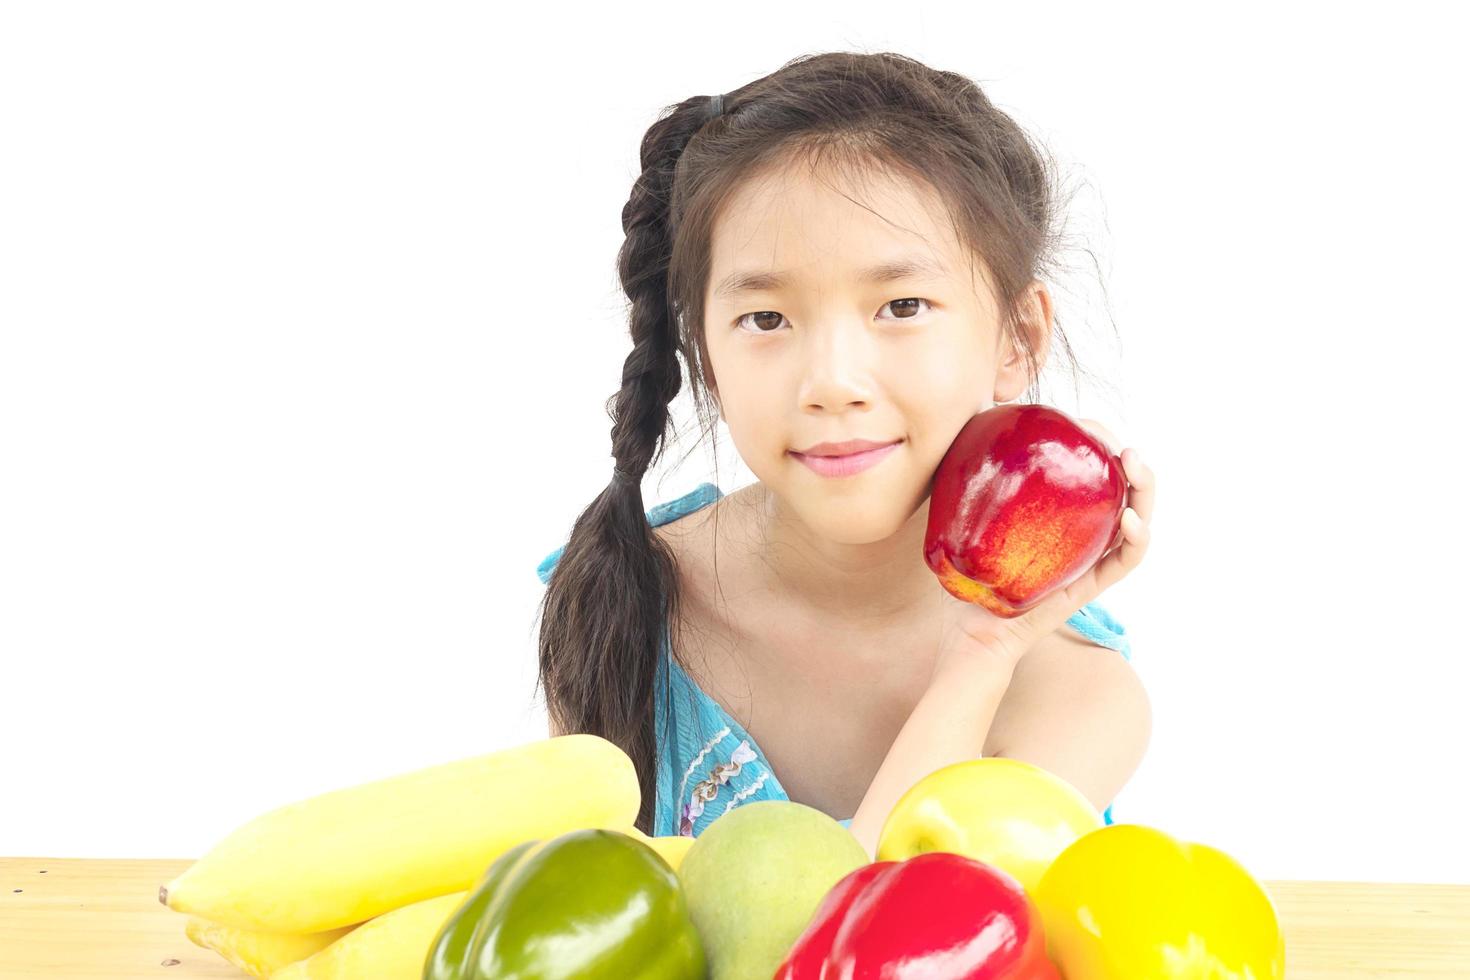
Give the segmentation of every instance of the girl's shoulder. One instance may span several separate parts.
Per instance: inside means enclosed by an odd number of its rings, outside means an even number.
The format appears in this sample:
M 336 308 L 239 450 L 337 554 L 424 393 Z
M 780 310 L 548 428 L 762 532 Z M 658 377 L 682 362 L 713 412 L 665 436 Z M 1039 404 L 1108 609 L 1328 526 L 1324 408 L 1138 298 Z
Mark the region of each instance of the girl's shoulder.
M 703 482 L 686 494 L 658 504 L 646 511 L 645 515 L 651 527 L 660 527 L 712 504 L 723 496 L 718 486 L 710 482 Z M 543 584 L 548 583 L 553 570 L 565 550 L 565 542 L 541 560 L 537 567 L 537 574 Z
M 1094 601 L 1086 604 L 1068 619 L 1065 625 L 1094 643 L 1115 650 L 1127 660 L 1131 661 L 1131 645 L 1124 626 L 1116 619 L 1098 602 Z

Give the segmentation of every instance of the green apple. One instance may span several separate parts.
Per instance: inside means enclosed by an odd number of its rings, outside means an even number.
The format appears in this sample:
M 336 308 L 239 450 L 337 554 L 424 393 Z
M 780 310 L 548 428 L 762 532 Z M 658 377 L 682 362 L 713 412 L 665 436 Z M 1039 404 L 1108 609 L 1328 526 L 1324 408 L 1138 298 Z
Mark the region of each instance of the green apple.
M 822 811 L 791 801 L 765 800 L 738 806 L 713 821 L 692 844 L 678 869 L 692 918 L 707 954 L 710 980 L 769 980 L 810 920 L 824 896 L 840 880 L 870 860 L 866 851 L 848 829 Z

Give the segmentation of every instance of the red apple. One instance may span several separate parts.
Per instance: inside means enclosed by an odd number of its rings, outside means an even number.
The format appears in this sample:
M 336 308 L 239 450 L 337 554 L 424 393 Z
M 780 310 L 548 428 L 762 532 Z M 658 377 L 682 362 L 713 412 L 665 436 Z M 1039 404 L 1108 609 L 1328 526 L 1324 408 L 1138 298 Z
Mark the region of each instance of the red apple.
M 1127 482 L 1120 460 L 1100 440 L 1061 411 L 1038 404 L 1000 405 L 972 416 L 954 440 L 934 476 L 924 547 L 925 560 L 944 588 L 957 598 L 978 604 L 1004 619 L 1019 616 L 1059 589 L 1067 588 L 1121 539 L 1121 518 L 1126 505 Z

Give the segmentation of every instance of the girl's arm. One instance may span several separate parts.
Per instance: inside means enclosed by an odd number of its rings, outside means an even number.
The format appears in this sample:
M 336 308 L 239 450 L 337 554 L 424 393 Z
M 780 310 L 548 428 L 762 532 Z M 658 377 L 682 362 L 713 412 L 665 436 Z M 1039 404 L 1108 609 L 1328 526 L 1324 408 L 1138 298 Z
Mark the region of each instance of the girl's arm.
M 929 686 L 900 731 L 854 815 L 850 830 L 873 858 L 884 821 L 901 796 L 918 781 L 941 767 L 981 756 L 989 733 L 1020 659 L 1042 639 L 1055 633 L 1076 612 L 1139 565 L 1148 547 L 1155 486 L 1153 472 L 1142 462 L 1136 449 L 1125 449 L 1120 456 L 1129 483 L 1128 502 L 1121 523 L 1121 540 L 1086 573 L 1019 617 L 1005 619 L 944 592 L 940 648 Z M 1109 432 L 1089 420 L 1081 421 L 1112 449 L 1116 445 Z
M 866 792 L 850 825 L 851 831 L 873 859 L 876 855 L 878 838 L 887 817 L 903 794 L 926 775 L 953 763 L 981 757 L 992 724 L 1014 673 L 1014 662 L 997 656 L 941 659 L 929 685 L 896 738 Z

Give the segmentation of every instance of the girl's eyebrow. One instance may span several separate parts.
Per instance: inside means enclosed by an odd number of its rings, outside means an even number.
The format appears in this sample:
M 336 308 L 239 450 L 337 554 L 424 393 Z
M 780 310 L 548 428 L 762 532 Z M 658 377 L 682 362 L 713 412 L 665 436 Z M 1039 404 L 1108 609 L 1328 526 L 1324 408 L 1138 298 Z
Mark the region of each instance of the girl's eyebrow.
M 947 267 L 942 263 L 923 255 L 910 255 L 891 260 L 860 270 L 857 281 L 865 283 L 880 283 L 900 280 L 929 278 L 943 279 L 949 276 Z M 786 286 L 790 278 L 788 274 L 777 272 L 738 271 L 726 277 L 715 289 L 715 298 L 732 296 L 745 292 L 762 292 L 778 290 Z

